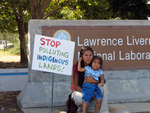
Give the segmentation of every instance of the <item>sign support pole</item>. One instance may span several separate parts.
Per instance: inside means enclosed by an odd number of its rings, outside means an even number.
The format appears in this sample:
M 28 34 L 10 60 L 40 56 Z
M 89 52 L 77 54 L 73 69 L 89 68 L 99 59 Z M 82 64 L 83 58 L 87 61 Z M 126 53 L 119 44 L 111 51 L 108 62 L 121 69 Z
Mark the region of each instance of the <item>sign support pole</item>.
M 54 85 L 54 79 L 55 73 L 52 73 L 52 91 L 51 104 L 51 113 L 53 113 L 52 109 L 53 111 L 53 97 Z

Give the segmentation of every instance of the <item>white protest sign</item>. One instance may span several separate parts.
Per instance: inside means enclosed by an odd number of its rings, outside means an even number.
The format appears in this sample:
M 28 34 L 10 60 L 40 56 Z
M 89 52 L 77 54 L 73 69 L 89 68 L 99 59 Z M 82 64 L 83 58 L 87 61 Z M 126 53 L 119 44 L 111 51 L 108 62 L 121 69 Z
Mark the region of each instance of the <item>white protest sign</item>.
M 33 70 L 37 70 L 47 72 L 51 72 L 61 74 L 67 75 L 71 75 L 72 73 L 73 60 L 74 52 L 75 42 L 63 40 L 58 39 L 50 37 L 39 35 L 35 34 L 34 48 L 33 53 L 32 68 Z

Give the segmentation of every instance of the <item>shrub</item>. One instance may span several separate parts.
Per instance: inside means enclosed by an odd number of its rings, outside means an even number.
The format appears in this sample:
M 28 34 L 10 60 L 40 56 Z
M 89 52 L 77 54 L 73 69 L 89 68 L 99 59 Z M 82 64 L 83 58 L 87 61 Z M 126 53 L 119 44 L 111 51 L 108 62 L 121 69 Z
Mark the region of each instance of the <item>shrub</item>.
M 9 50 L 10 54 L 19 55 L 20 55 L 20 43 L 18 41 L 14 46 L 14 48 L 12 48 Z

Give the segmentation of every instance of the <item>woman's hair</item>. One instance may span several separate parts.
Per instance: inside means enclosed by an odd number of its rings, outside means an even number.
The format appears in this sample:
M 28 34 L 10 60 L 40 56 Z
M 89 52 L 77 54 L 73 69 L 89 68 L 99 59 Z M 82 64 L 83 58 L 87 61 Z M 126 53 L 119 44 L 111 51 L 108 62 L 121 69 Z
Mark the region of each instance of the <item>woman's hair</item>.
M 89 51 L 93 52 L 91 53 L 94 54 L 93 49 L 89 46 L 85 46 L 81 48 L 83 49 L 80 50 L 80 57 L 82 57 L 85 51 L 91 50 Z
M 78 84 L 81 88 L 82 86 L 82 85 L 84 81 L 84 76 L 85 72 L 79 72 L 78 70 Z M 93 49 L 89 46 L 85 46 L 81 48 L 83 49 L 80 50 L 80 57 L 82 57 L 85 51 L 91 50 L 89 51 L 93 52 L 91 53 L 94 54 Z M 86 66 L 84 65 L 84 61 L 82 59 L 81 63 L 81 67 L 82 67 Z M 91 64 L 92 63 L 88 64 L 91 65 Z M 78 63 L 78 62 L 77 61 L 77 63 Z
M 100 62 L 100 69 L 102 69 L 103 62 L 102 57 L 98 56 L 93 56 L 92 62 L 96 59 L 98 59 Z

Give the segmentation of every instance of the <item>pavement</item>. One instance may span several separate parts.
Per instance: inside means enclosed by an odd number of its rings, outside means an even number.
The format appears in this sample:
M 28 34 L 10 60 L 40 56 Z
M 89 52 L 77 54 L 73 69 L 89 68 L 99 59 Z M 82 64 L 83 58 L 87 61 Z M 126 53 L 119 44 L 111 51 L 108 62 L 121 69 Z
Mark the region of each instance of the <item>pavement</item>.
M 108 104 L 109 109 L 109 113 L 150 113 L 150 102 L 137 102 L 135 103 L 114 103 Z M 37 108 L 23 109 L 21 110 L 25 113 L 66 113 L 66 107 L 64 106 L 57 106 L 59 107 L 47 108 Z M 93 111 L 89 111 L 86 113 L 93 113 Z M 81 113 L 83 112 L 79 112 L 77 113 Z

